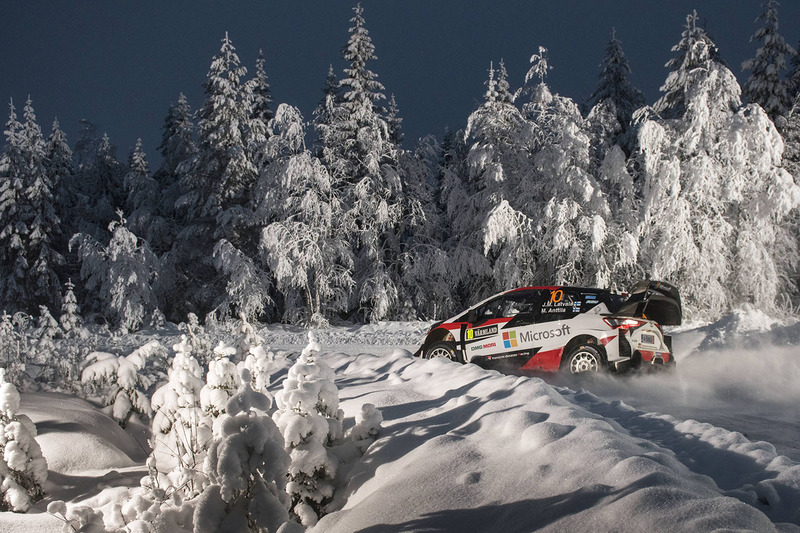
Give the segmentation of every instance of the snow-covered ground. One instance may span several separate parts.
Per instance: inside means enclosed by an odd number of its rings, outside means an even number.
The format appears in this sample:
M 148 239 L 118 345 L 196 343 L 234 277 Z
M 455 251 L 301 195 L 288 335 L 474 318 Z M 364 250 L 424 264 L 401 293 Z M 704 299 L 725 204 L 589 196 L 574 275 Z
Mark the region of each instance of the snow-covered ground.
M 364 403 L 373 403 L 384 413 L 382 435 L 359 460 L 340 473 L 334 511 L 324 517 L 312 531 L 529 531 L 537 529 L 584 531 L 704 531 L 716 529 L 800 531 L 800 347 L 800 329 L 790 326 L 745 332 L 753 317 L 744 315 L 710 327 L 678 331 L 675 342 L 679 360 L 676 373 L 578 379 L 552 375 L 516 376 L 442 360 L 421 360 L 411 357 L 428 324 L 390 323 L 318 331 L 325 361 L 335 369 L 346 428 Z M 50 467 L 46 498 L 27 514 L 0 513 L 0 531 L 60 531 L 64 523 L 43 511 L 52 499 L 86 503 L 97 508 L 121 498 L 145 474 L 146 436 L 139 430 L 125 431 L 93 405 L 73 397 L 47 393 L 23 394 L 21 410 L 37 423 L 39 441 Z M 290 361 L 306 343 L 305 332 L 290 327 L 270 327 L 260 333 L 274 350 L 286 350 Z M 286 368 L 273 375 L 273 388 L 279 389 Z

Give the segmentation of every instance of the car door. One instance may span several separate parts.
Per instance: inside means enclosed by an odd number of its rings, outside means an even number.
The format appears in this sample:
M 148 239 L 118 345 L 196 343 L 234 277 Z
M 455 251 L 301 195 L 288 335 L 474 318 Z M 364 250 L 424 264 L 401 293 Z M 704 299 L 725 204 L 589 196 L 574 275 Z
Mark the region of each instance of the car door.
M 535 320 L 535 315 L 538 310 L 540 298 L 539 291 L 532 289 L 521 289 L 506 293 L 486 303 L 476 310 L 476 314 L 471 317 L 475 319 L 472 327 L 466 330 L 464 338 L 464 352 L 467 356 L 468 361 L 478 362 L 482 360 L 490 360 L 499 354 L 514 353 L 518 352 L 515 333 L 509 333 L 509 328 L 532 324 Z

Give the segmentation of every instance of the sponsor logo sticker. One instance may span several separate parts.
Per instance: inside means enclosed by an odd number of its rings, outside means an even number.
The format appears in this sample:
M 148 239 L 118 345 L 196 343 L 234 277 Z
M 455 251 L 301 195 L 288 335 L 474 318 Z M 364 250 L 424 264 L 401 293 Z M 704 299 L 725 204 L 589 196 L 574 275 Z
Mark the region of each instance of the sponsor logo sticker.
M 515 331 L 508 332 L 503 332 L 503 343 L 505 348 L 510 348 L 517 347 L 518 345 Z
M 470 347 L 470 351 L 474 351 L 484 349 L 493 348 L 491 347 L 496 347 L 496 343 L 492 342 L 493 343 L 479 344 Z
M 478 338 L 497 334 L 499 326 L 495 325 L 491 326 L 469 329 L 466 332 L 466 340 L 472 340 Z

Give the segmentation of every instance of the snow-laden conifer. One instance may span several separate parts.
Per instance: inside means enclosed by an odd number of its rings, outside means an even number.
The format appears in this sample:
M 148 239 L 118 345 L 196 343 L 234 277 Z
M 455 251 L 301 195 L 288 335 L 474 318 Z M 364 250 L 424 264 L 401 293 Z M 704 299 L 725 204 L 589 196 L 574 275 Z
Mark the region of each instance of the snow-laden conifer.
M 81 212 L 81 207 L 87 198 L 78 195 L 73 157 L 73 153 L 69 145 L 66 135 L 60 127 L 57 118 L 53 123 L 51 132 L 46 141 L 45 148 L 45 168 L 52 187 L 54 204 L 57 216 L 61 223 L 60 231 L 54 233 L 54 245 L 56 250 L 64 256 L 68 256 L 68 240 L 78 229 L 78 218 Z M 71 257 L 67 261 L 75 262 Z
M 87 234 L 76 234 L 71 240 L 71 246 L 76 247 L 82 262 L 81 275 L 85 281 L 87 289 L 95 292 L 100 300 L 105 317 L 122 331 L 134 331 L 139 328 L 145 319 L 158 304 L 152 287 L 157 271 L 158 264 L 155 254 L 151 251 L 147 242 L 140 239 L 128 229 L 121 212 L 117 212 L 120 220 L 109 223 L 109 230 L 112 234 L 109 244 L 105 246 Z
M 320 357 L 320 346 L 310 331 L 308 344 L 289 371 L 281 391 L 276 394 L 276 402 L 278 409 L 272 416 L 283 436 L 285 448 L 292 460 L 289 470 L 289 480 L 286 489 L 291 498 L 291 512 L 306 526 L 313 526 L 325 512 L 325 505 L 332 500 L 334 487 L 333 482 L 338 463 L 326 446 L 342 437 L 342 412 L 338 407 L 338 391 L 335 384 L 333 371 Z
M 681 72 L 681 85 L 673 84 L 671 91 L 659 101 L 664 105 L 671 93 L 682 105 L 682 113 L 675 115 L 679 108 L 670 106 L 672 120 L 645 119 L 638 128 L 640 151 L 638 165 L 642 169 L 644 229 L 640 259 L 653 278 L 670 280 L 680 286 L 686 309 L 703 317 L 715 317 L 746 301 L 764 309 L 772 309 L 779 293 L 786 289 L 782 281 L 787 276 L 778 266 L 788 262 L 777 258 L 792 250 L 776 249 L 782 231 L 781 221 L 800 199 L 797 186 L 779 165 L 783 144 L 774 126 L 762 109 L 754 105 L 741 107 L 739 86 L 730 70 L 717 60 L 716 47 L 696 25 L 696 16 L 689 16 L 689 27 L 698 38 L 692 47 Z M 676 78 L 674 71 L 668 80 Z
M 681 39 L 672 49 L 676 56 L 668 61 L 665 66 L 671 70 L 660 90 L 664 93 L 654 106 L 654 110 L 664 118 L 678 118 L 683 116 L 687 109 L 687 98 L 693 86 L 692 73 L 698 68 L 710 61 L 721 66 L 725 66 L 722 60 L 717 47 L 699 22 L 699 17 L 696 10 L 687 15 Z M 739 103 L 737 94 L 736 103 L 727 100 L 720 102 L 720 106 L 726 105 L 735 107 Z
M 43 497 L 43 486 L 48 476 L 47 463 L 35 438 L 37 433 L 35 425 L 25 414 L 19 414 L 20 397 L 14 385 L 5 381 L 5 369 L 0 368 L 0 451 L 2 455 L 0 462 L 0 510 L 5 511 L 26 512 L 31 505 Z
M 792 57 L 798 54 L 785 40 L 779 32 L 779 25 L 777 9 L 779 5 L 778 0 L 767 0 L 762 4 L 763 12 L 756 20 L 764 23 L 751 37 L 751 41 L 759 41 L 763 44 L 758 48 L 755 57 L 743 62 L 742 69 L 752 73 L 743 86 L 743 96 L 751 103 L 759 104 L 774 121 L 779 116 L 787 114 L 792 104 L 791 96 L 787 86 L 787 81 L 781 76 L 787 67 L 786 56 Z
M 289 497 L 286 491 L 286 473 L 289 469 L 291 460 L 284 449 L 282 436 L 276 424 L 265 414 L 271 406 L 271 400 L 250 387 L 251 378 L 248 371 L 244 369 L 239 380 L 241 386 L 226 406 L 227 414 L 222 420 L 220 436 L 211 444 L 204 465 L 204 469 L 210 483 L 198 499 L 194 514 L 195 531 L 201 532 L 232 531 L 275 531 L 288 520 Z
M 27 229 L 27 233 L 24 245 L 29 266 L 25 280 L 27 287 L 28 300 L 24 303 L 30 312 L 35 307 L 42 304 L 55 309 L 60 303 L 61 294 L 57 271 L 63 262 L 63 258 L 55 247 L 60 240 L 61 228 L 54 202 L 54 188 L 46 164 L 45 143 L 35 115 L 32 103 L 29 97 L 24 108 L 24 121 L 22 133 L 23 142 L 21 148 L 25 164 L 22 175 L 24 193 L 20 203 L 21 217 Z
M 208 371 L 206 375 L 206 384 L 200 392 L 200 402 L 203 409 L 212 419 L 216 419 L 226 412 L 226 407 L 230 399 L 240 387 L 240 381 L 236 363 L 232 360 L 236 354 L 236 348 L 227 345 L 221 341 L 213 350 L 214 358 L 208 362 Z
M 177 491 L 191 498 L 200 493 L 207 482 L 201 468 L 208 448 L 212 440 L 212 422 L 200 406 L 200 395 L 203 387 L 202 370 L 197 361 L 191 354 L 191 347 L 186 336 L 182 335 L 180 342 L 173 346 L 175 355 L 168 373 L 169 381 L 153 394 L 151 405 L 154 413 L 152 425 L 153 452 L 151 459 L 158 473 L 153 480 L 163 490 L 170 488 L 169 493 Z
M 629 77 L 631 70 L 627 59 L 622 48 L 622 44 L 616 35 L 616 30 L 612 30 L 612 34 L 603 59 L 596 89 L 589 98 L 588 103 L 591 109 L 604 102 L 612 103 L 616 118 L 622 130 L 627 129 L 634 111 L 645 105 L 644 94 L 630 83 Z
M 112 406 L 112 417 L 124 428 L 134 414 L 148 418 L 153 415 L 147 390 L 153 383 L 144 371 L 149 359 L 166 357 L 166 349 L 157 341 L 153 340 L 126 356 L 117 356 L 104 352 L 91 352 L 86 359 L 87 365 L 81 373 L 81 382 L 102 389 L 104 404 Z
M 25 164 L 22 150 L 23 140 L 23 126 L 18 120 L 12 100 L 4 134 L 6 141 L 0 160 L 0 267 L 2 271 L 0 278 L 0 295 L 4 307 L 13 311 L 25 308 L 28 297 L 25 285 L 25 279 L 29 266 L 25 244 L 28 230 L 22 215 L 21 204 L 25 188 L 23 171 Z

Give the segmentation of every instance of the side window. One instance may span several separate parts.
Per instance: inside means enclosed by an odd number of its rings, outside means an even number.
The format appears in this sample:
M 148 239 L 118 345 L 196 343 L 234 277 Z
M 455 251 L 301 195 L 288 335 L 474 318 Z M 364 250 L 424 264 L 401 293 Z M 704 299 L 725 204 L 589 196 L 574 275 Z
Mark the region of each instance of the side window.
M 532 317 L 537 313 L 540 302 L 539 291 L 535 290 L 521 290 L 506 294 L 501 311 L 503 317 L 515 317 L 519 315 L 524 315 Z
M 503 296 L 493 299 L 479 307 L 477 310 L 477 317 L 476 324 L 480 324 L 489 320 L 502 316 L 501 314 L 503 303 Z
M 572 318 L 583 311 L 583 302 L 579 292 L 569 288 L 557 288 L 542 291 L 544 296 L 541 303 L 539 321 L 544 322 L 562 320 Z

